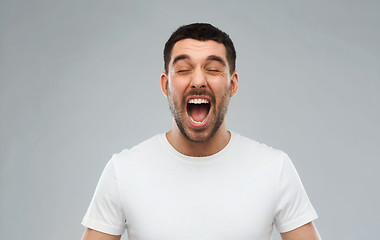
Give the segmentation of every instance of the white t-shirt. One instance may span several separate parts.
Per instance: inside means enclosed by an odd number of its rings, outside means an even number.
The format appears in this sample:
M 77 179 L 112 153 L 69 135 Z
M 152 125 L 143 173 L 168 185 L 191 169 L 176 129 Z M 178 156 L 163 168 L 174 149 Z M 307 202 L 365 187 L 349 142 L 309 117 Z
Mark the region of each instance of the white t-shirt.
M 266 146 L 232 132 L 229 144 L 221 151 L 213 155 L 205 157 L 190 157 L 177 152 L 169 143 L 164 134 L 157 135 L 128 150 L 115 154 L 105 167 L 88 210 L 82 222 L 83 226 L 113 235 L 122 235 L 127 228 L 128 240 L 270 240 L 274 225 L 279 232 L 287 232 L 303 225 L 317 218 L 317 214 L 311 205 L 297 173 L 291 161 L 285 153 Z

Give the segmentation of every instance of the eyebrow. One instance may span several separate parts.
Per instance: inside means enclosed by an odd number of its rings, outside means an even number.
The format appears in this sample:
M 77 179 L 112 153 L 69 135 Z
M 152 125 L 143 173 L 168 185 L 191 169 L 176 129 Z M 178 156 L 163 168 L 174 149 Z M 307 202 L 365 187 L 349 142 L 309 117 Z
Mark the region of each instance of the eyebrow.
M 217 61 L 223 65 L 225 67 L 227 66 L 226 62 L 220 57 L 215 55 L 211 55 L 206 59 L 208 60 Z
M 176 57 L 175 58 L 173 61 L 172 65 L 174 66 L 176 63 L 177 62 L 180 60 L 186 59 L 190 59 L 189 55 L 185 54 L 180 54 L 182 55 L 179 55 Z
M 207 60 L 212 61 L 216 61 L 220 63 L 225 67 L 227 66 L 226 62 L 220 57 L 215 55 L 211 55 L 207 57 Z M 190 59 L 190 56 L 186 54 L 181 54 L 174 58 L 172 65 L 174 66 L 179 60 Z

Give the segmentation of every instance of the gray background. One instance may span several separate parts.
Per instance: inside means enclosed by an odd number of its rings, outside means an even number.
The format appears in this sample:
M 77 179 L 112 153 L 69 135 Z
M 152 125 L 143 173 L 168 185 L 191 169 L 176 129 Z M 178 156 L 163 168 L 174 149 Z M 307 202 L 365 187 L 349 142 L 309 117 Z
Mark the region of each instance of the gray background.
M 166 99 L 160 92 L 159 77 L 163 68 L 162 53 L 163 45 L 169 36 L 179 25 L 195 22 L 211 22 L 231 35 L 238 53 L 237 68 L 240 78 L 240 87 L 229 108 L 228 127 L 232 130 L 287 152 L 295 163 L 312 202 L 320 217 L 315 223 L 324 239 L 377 239 L 380 220 L 379 168 L 380 164 L 380 71 L 380 1 L 193 1 L 178 0 L 174 2 L 164 1 L 57 1 L 30 1 L 0 0 L 0 239 L 79 239 L 84 229 L 80 224 L 90 201 L 101 172 L 112 153 L 128 148 L 153 135 L 171 129 L 171 118 Z

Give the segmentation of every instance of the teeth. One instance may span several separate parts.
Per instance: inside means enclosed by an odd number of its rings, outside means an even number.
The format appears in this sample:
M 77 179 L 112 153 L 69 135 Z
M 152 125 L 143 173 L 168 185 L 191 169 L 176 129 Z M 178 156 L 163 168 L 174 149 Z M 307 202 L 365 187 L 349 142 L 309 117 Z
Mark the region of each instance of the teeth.
M 202 122 L 196 121 L 190 116 L 190 120 L 195 123 L 197 124 L 201 124 L 205 122 L 207 118 L 205 118 Z
M 210 102 L 206 99 L 200 98 L 198 99 L 190 99 L 188 102 L 188 103 L 193 104 L 205 104 Z

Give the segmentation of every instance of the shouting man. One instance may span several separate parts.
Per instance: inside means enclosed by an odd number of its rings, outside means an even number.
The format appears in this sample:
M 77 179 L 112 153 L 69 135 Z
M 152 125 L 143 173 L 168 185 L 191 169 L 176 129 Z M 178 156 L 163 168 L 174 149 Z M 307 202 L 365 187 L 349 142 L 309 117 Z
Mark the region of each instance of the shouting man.
M 82 240 L 108 240 L 119 239 L 126 229 L 130 240 L 270 240 L 274 225 L 285 240 L 316 240 L 320 239 L 312 221 L 318 217 L 308 198 L 292 162 L 284 152 L 268 147 L 226 129 L 226 113 L 230 98 L 236 94 L 238 87 L 238 75 L 235 69 L 236 54 L 233 43 L 227 34 L 209 24 L 196 23 L 180 27 L 174 32 L 165 45 L 164 52 L 165 71 L 161 75 L 161 90 L 168 100 L 173 117 L 173 127 L 169 132 L 155 136 L 130 149 L 114 155 L 105 167 L 90 205 L 82 223 L 87 228 L 83 236 Z

